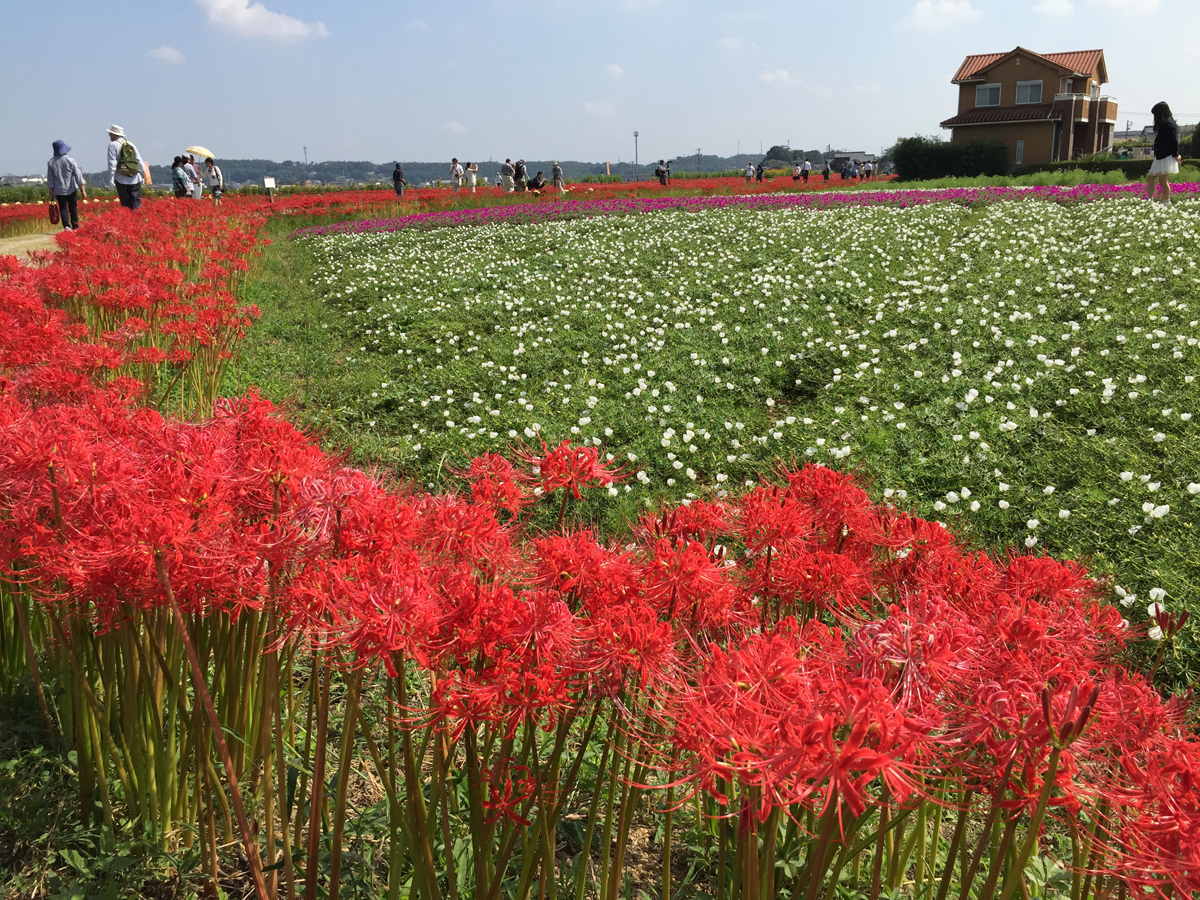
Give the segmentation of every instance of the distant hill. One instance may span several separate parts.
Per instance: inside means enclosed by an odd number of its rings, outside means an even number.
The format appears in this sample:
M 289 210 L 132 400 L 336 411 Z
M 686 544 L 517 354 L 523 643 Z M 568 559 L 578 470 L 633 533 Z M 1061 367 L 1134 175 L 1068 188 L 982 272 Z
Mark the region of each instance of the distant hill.
M 280 162 L 262 159 L 217 159 L 227 183 L 261 184 L 264 177 L 274 177 L 279 185 L 302 184 L 308 181 L 322 184 L 389 183 L 395 162 L 347 161 L 303 162 L 292 160 Z M 566 177 L 572 179 L 609 173 L 631 179 L 638 173 L 643 178 L 650 178 L 658 159 L 640 161 L 639 173 L 631 161 L 606 162 L 559 161 Z M 717 172 L 744 168 L 747 164 L 761 162 L 763 155 L 743 154 L 727 157 L 711 155 L 682 154 L 672 158 L 674 171 L 699 172 Z M 449 178 L 449 162 L 419 162 L 401 160 L 406 180 L 413 186 Z M 498 173 L 502 160 L 471 160 L 478 164 L 480 179 L 490 183 Z M 151 177 L 156 184 L 169 184 L 171 179 L 169 165 L 150 165 Z M 541 169 L 549 179 L 552 165 L 550 160 L 526 160 L 531 177 Z M 807 157 L 815 162 L 828 155 L 814 151 L 787 151 L 790 157 L 796 159 Z M 96 186 L 107 180 L 105 173 L 88 174 L 89 181 Z M 779 147 L 767 152 L 778 160 Z

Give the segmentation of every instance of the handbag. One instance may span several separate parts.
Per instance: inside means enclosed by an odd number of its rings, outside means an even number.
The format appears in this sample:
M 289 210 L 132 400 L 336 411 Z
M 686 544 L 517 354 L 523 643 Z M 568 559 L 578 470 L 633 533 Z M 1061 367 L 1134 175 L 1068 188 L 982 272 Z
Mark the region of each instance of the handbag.
M 58 203 L 53 198 L 50 203 L 48 211 L 49 219 L 51 225 L 56 225 L 60 224 L 60 213 Z

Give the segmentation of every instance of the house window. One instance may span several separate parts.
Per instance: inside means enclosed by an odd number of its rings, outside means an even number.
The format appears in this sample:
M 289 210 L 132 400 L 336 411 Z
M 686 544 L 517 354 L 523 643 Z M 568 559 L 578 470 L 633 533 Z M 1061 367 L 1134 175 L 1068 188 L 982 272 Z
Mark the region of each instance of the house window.
M 1024 144 L 1024 140 L 1019 140 L 1016 142 L 1015 155 L 1015 165 L 1019 166 L 1023 164 Z
M 1000 106 L 1001 100 L 1001 83 L 978 85 L 976 93 L 976 107 L 981 107 Z
M 1018 81 L 1016 92 L 1016 104 L 1038 104 L 1042 102 L 1043 84 L 1042 80 L 1034 80 L 1032 81 Z

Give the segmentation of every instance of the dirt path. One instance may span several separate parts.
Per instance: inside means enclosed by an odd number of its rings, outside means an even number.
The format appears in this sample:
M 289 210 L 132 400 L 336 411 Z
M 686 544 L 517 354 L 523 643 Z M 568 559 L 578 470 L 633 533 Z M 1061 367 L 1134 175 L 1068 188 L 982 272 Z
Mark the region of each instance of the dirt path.
M 45 232 L 4 238 L 0 238 L 0 255 L 15 255 L 25 260 L 31 251 L 49 250 L 56 251 L 60 248 L 53 240 L 53 235 L 60 233 L 61 229 L 55 228 Z

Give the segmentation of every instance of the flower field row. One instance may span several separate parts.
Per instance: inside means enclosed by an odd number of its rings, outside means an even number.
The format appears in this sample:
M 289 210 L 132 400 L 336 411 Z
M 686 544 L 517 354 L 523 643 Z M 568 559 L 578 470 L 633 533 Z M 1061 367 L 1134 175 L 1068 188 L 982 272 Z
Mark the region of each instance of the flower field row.
M 1195 378 L 1200 366 L 1196 211 L 1183 204 L 1174 212 L 1127 198 L 1081 204 L 1018 202 L 972 210 L 956 204 L 704 209 L 693 213 L 590 218 L 536 226 L 490 225 L 472 229 L 336 234 L 311 238 L 318 266 L 315 285 L 346 348 L 330 369 L 346 393 L 334 402 L 359 410 L 359 431 L 393 448 L 397 462 L 431 482 L 436 470 L 507 443 L 568 438 L 599 448 L 630 470 L 630 482 L 611 489 L 609 521 L 633 518 L 642 504 L 751 484 L 780 457 L 852 465 L 926 516 L 951 521 L 994 548 L 1016 545 L 1086 559 L 1113 576 L 1136 620 L 1136 598 L 1165 593 L 1171 603 L 1190 603 L 1200 579 L 1200 558 L 1189 535 L 1200 525 L 1200 403 Z M 1193 652 L 1171 663 L 1181 685 L 1197 677 Z
M 1069 187 L 973 187 L 926 189 L 879 188 L 870 185 L 851 191 L 814 188 L 804 191 L 761 190 L 703 196 L 637 197 L 630 190 L 625 197 L 575 200 L 563 203 L 526 203 L 465 209 L 441 210 L 380 219 L 360 218 L 300 229 L 294 237 L 322 236 L 327 234 L 388 232 L 401 229 L 503 223 L 532 224 L 582 217 L 675 210 L 698 211 L 730 208 L 773 209 L 838 207 L 849 204 L 870 206 L 883 205 L 908 206 L 950 202 L 979 203 L 1031 199 L 1065 202 L 1144 196 L 1144 188 L 1137 184 L 1086 184 Z M 1174 191 L 1181 199 L 1200 195 L 1200 183 L 1177 184 Z
M 41 266 L 0 268 L 0 688 L 31 682 L 49 730 L 74 751 L 82 821 L 136 827 L 175 858 L 195 861 L 179 875 L 233 888 L 240 859 L 258 896 L 459 898 L 628 896 L 636 830 L 649 821 L 661 876 L 641 885 L 663 899 L 694 878 L 721 900 L 913 892 L 1010 900 L 1054 874 L 1078 900 L 1126 895 L 1180 896 L 1200 888 L 1200 748 L 1186 698 L 1162 697 L 1152 682 L 1188 617 L 1163 603 L 1149 612 L 1162 638 L 1146 678 L 1122 664 L 1148 625 L 1126 623 L 1079 564 L 1033 555 L 990 556 L 968 549 L 940 525 L 869 497 L 851 476 L 809 462 L 758 472 L 757 485 L 646 511 L 617 543 L 566 517 L 587 492 L 622 492 L 638 461 L 609 459 L 588 432 L 544 444 L 533 427 L 513 460 L 483 451 L 455 466 L 453 488 L 436 493 L 386 483 L 327 454 L 257 395 L 222 401 L 214 389 L 257 311 L 238 302 L 267 208 L 247 203 L 227 210 L 173 203 L 111 213 Z M 507 314 L 553 277 L 554 315 L 522 335 L 533 350 L 570 341 L 573 284 L 599 295 L 615 282 L 613 259 L 640 278 L 643 242 L 586 231 L 625 219 L 508 229 L 508 240 L 549 239 L 562 266 L 539 274 L 494 262 Z M 660 243 L 672 288 L 624 289 L 606 345 L 587 366 L 642 366 L 641 305 L 707 290 L 708 304 L 765 304 L 786 291 L 783 269 L 761 270 L 753 293 L 724 283 L 739 272 L 730 243 L 711 273 L 682 237 Z M 841 232 L 890 258 L 887 227 L 929 252 L 956 208 L 912 210 L 854 208 L 860 230 Z M 770 242 L 791 229 L 748 235 L 750 213 L 724 209 L 720 219 L 672 217 L 672 225 Z M 452 286 L 438 282 L 425 304 L 453 323 Z M 851 294 L 840 269 L 821 267 L 819 294 Z M 646 370 L 646 387 L 623 401 L 638 420 L 660 383 Z M 906 306 L 933 284 L 906 271 Z M 687 847 L 689 875 L 676 873 L 677 841 Z M 474 355 L 444 334 L 445 357 Z M 433 357 L 413 372 L 443 372 Z M 505 241 L 481 227 L 470 238 Z

